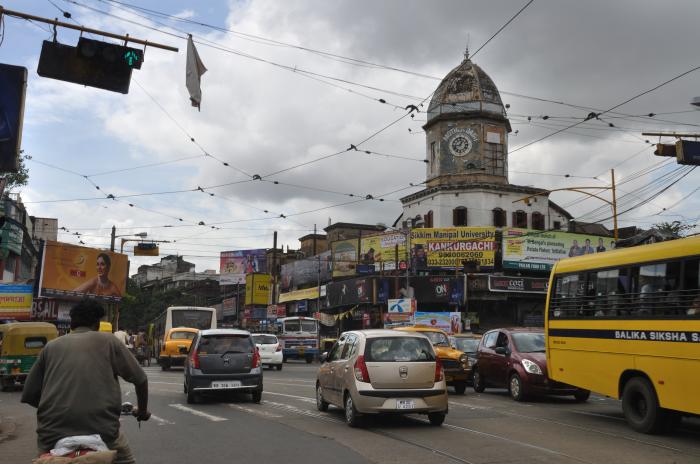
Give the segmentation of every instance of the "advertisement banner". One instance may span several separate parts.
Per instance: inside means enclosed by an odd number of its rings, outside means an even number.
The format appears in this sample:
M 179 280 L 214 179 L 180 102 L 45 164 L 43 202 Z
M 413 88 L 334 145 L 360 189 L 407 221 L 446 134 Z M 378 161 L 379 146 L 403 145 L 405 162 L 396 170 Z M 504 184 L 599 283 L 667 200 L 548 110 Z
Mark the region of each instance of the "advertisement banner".
M 388 329 L 395 327 L 405 327 L 414 325 L 414 315 L 410 313 L 384 313 L 383 318 L 384 328 Z
M 410 279 L 411 290 L 417 300 L 423 303 L 464 304 L 464 281 L 463 277 L 434 276 L 417 276 Z
M 159 256 L 159 246 L 155 243 L 137 243 L 134 247 L 133 251 L 135 256 Z
M 457 312 L 416 312 L 414 318 L 416 325 L 423 325 L 429 327 L 440 329 L 449 334 L 461 333 L 461 313 Z
M 413 229 L 410 234 L 411 258 L 411 267 L 415 270 L 440 269 L 455 269 L 463 267 L 463 261 L 475 261 L 483 268 L 493 268 L 494 264 L 496 244 L 495 237 L 495 227 L 455 227 L 453 228 L 435 228 Z
M 516 277 L 504 276 L 498 276 L 488 275 L 488 286 L 490 291 L 495 292 L 535 293 L 543 294 L 547 293 L 549 278 L 543 278 Z
M 562 232 L 549 232 L 511 228 L 503 230 L 503 268 L 508 269 L 549 271 L 557 261 L 563 258 L 603 252 L 614 248 L 614 240 L 610 237 L 603 237 Z
M 268 305 L 267 310 L 267 319 L 270 320 L 276 320 L 277 318 L 277 312 L 278 310 L 277 305 Z
M 374 265 L 374 272 L 389 271 L 397 269 L 398 262 L 398 269 L 405 270 L 407 265 L 406 236 L 401 233 L 393 232 L 383 234 L 364 237 L 361 239 L 360 262 L 363 265 Z
M 258 272 L 263 273 L 267 272 L 266 253 L 266 249 L 252 249 L 250 250 L 224 251 L 220 253 L 220 285 L 245 284 L 245 274 Z
M 327 284 L 327 293 L 328 307 L 331 308 L 347 305 L 373 302 L 373 278 L 359 278 L 338 282 L 334 282 Z
M 319 291 L 318 287 L 312 287 L 312 288 L 297 290 L 280 294 L 279 297 L 279 303 L 284 303 L 293 301 L 306 300 L 310 300 L 317 299 L 319 295 Z
M 330 280 L 332 269 L 331 251 L 330 250 L 318 255 L 284 264 L 281 268 L 281 278 L 280 283 L 282 290 L 288 290 L 295 287 L 304 286 L 311 284 L 317 284 L 319 280 L 319 270 L 321 283 Z
M 234 316 L 236 313 L 236 297 L 231 297 L 233 298 L 228 298 L 223 300 L 222 303 L 222 308 L 223 316 Z
M 29 320 L 31 316 L 32 307 L 33 289 L 33 285 L 5 284 L 0 284 L 0 318 L 5 319 Z
M 399 299 L 388 299 L 388 313 L 405 314 L 414 313 L 416 310 L 416 300 L 413 298 L 403 298 Z
M 78 246 L 61 242 L 47 241 L 45 245 L 40 285 L 41 291 L 41 296 L 70 294 L 98 296 L 103 298 L 120 299 L 125 292 L 128 267 L 128 259 L 127 255 L 91 248 Z
M 272 286 L 271 281 L 272 279 L 270 274 L 253 273 L 246 275 L 246 281 L 245 304 L 248 305 L 267 305 L 270 299 Z
M 358 239 L 351 239 L 347 240 L 337 241 L 331 244 L 333 268 L 332 273 L 332 278 L 341 277 L 354 276 L 356 273 L 356 269 L 358 262 Z

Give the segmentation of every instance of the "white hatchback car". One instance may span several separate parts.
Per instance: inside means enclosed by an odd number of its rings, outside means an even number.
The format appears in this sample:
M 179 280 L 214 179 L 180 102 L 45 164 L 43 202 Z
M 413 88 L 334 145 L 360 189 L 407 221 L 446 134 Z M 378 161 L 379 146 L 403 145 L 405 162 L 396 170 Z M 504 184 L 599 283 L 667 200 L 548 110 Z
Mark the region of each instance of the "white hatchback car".
M 263 365 L 273 367 L 278 370 L 282 370 L 283 364 L 283 353 L 281 344 L 275 335 L 269 334 L 251 334 L 252 338 L 259 350 Z

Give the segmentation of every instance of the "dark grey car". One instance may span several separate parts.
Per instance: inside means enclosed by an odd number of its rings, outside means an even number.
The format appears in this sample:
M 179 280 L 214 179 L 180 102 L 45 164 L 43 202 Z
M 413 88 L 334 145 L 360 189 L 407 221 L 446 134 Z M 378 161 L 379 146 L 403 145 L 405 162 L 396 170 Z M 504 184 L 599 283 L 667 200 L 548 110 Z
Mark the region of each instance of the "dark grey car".
M 254 402 L 260 403 L 263 389 L 263 378 L 261 358 L 254 342 L 249 332 L 241 330 L 229 329 L 201 330 L 193 341 L 185 363 L 184 378 L 184 390 L 187 395 L 187 403 L 195 403 L 200 393 L 225 393 L 250 392 Z

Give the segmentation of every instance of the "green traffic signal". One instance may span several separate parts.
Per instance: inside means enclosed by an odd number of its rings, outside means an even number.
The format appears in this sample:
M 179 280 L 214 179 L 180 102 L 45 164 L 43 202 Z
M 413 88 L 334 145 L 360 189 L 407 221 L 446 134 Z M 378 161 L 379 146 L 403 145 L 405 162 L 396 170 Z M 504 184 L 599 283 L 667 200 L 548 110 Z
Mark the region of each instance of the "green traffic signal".
M 139 58 L 136 52 L 132 50 L 130 50 L 125 53 L 123 57 L 126 62 L 130 67 L 134 67 L 138 62 Z

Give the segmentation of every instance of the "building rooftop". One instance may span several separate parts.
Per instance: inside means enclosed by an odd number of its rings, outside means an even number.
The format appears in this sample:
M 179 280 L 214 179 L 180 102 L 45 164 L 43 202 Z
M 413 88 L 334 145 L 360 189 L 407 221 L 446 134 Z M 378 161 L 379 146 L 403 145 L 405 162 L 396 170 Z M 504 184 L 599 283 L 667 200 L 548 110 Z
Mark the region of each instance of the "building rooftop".
M 373 225 L 366 224 L 350 223 L 339 222 L 331 224 L 323 230 L 327 232 L 337 229 L 346 229 L 369 230 L 384 231 L 387 227 L 383 225 L 371 224 Z

